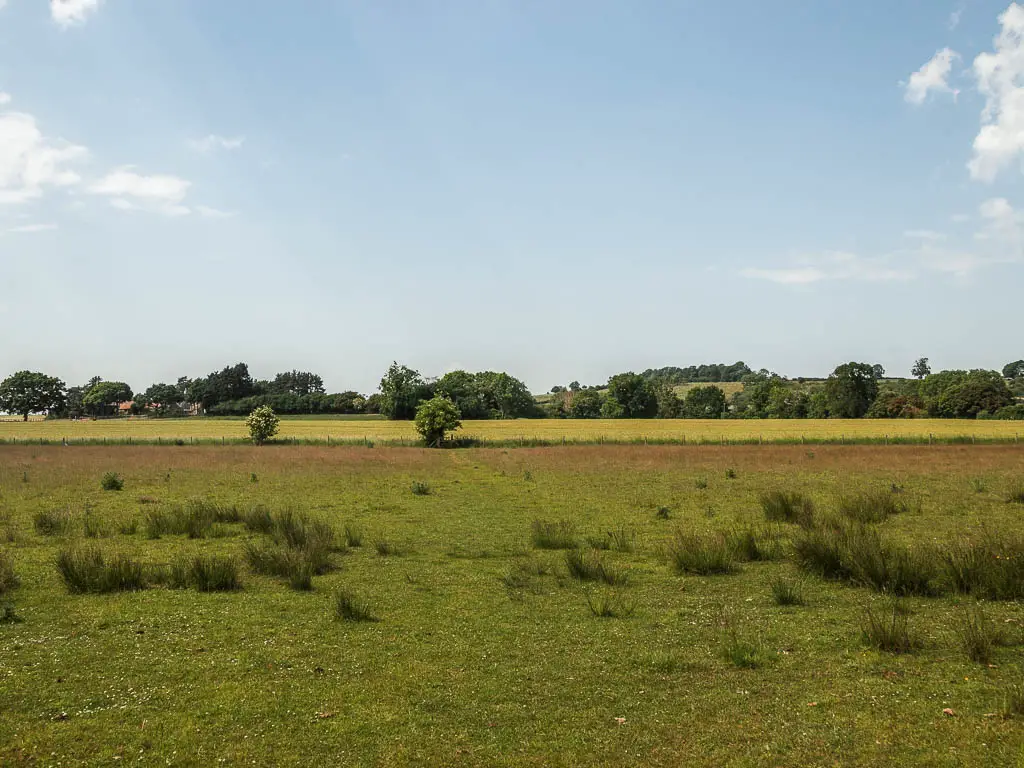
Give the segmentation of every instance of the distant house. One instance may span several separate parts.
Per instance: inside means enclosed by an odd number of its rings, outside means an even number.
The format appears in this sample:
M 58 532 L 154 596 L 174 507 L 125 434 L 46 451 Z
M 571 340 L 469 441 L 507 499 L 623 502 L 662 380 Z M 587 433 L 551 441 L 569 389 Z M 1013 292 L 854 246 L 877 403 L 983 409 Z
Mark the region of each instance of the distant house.
M 131 413 L 131 410 L 134 405 L 134 401 L 126 401 L 118 404 L 118 414 L 123 416 Z

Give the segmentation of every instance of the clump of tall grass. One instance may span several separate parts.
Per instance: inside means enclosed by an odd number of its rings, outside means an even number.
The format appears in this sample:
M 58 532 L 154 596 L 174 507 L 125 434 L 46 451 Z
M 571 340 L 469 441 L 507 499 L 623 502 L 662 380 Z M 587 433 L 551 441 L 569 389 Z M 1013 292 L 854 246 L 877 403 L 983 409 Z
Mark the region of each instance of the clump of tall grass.
M 781 578 L 772 579 L 771 586 L 772 595 L 774 603 L 779 606 L 801 606 L 806 604 L 802 585 L 798 582 L 788 580 Z
M 980 494 L 987 492 L 988 486 L 984 479 L 976 477 L 970 480 L 970 484 L 972 489 L 975 493 Z
M 701 575 L 731 574 L 739 570 L 734 551 L 725 535 L 721 533 L 702 535 L 679 530 L 667 546 L 666 552 L 669 560 L 677 572 Z
M 625 586 L 629 580 L 629 573 L 605 562 L 597 552 L 574 549 L 565 552 L 565 564 L 570 577 L 580 581 L 599 581 L 614 586 Z
M 100 484 L 102 489 L 106 491 L 122 491 L 124 487 L 124 480 L 120 475 L 114 472 L 108 472 L 103 475 Z
M 761 495 L 760 502 L 766 520 L 770 522 L 777 522 L 794 523 L 808 528 L 813 522 L 815 509 L 813 502 L 810 498 L 799 492 L 773 491 Z
M 83 523 L 83 530 L 85 538 L 95 538 L 106 537 L 109 531 L 103 521 L 96 516 L 91 514 L 86 514 Z
M 708 488 L 708 481 L 706 477 L 697 477 L 694 482 L 695 488 L 699 490 L 704 490 Z
M 0 549 L 0 597 L 15 589 L 20 585 L 20 581 L 14 569 L 12 560 L 6 552 Z
M 346 590 L 340 590 L 335 597 L 335 615 L 339 620 L 351 622 L 375 622 L 380 620 L 365 601 Z
M 751 640 L 741 634 L 736 619 L 726 615 L 723 619 L 723 625 L 719 647 L 719 654 L 722 659 L 741 669 L 753 669 L 763 666 L 767 660 L 763 646 L 759 640 Z
M 188 575 L 189 583 L 201 592 L 228 591 L 239 589 L 241 585 L 237 558 L 230 556 L 204 555 L 194 555 L 189 565 Z
M 1007 502 L 1009 503 L 1024 504 L 1024 484 L 1020 484 L 1011 489 L 1007 497 Z
M 346 546 L 352 548 L 358 548 L 363 546 L 363 534 L 360 529 L 350 524 L 346 524 L 343 532 L 343 536 Z
M 292 589 L 307 591 L 312 589 L 312 578 L 316 573 L 317 564 L 309 558 L 304 550 L 289 549 L 279 545 L 250 543 L 245 544 L 245 554 L 251 569 L 256 573 L 285 578 Z
M 602 550 L 612 550 L 622 552 L 631 552 L 635 551 L 636 533 L 633 529 L 621 525 L 619 528 L 607 532 L 602 536 L 593 536 L 587 537 L 587 542 L 591 548 Z
M 124 521 L 123 520 L 119 527 L 119 534 L 129 536 L 137 534 L 138 529 L 138 521 L 134 516 Z
M 1016 600 L 1024 598 L 1024 539 L 1016 535 L 986 532 L 980 540 L 961 540 L 952 543 L 941 552 L 942 567 L 947 583 L 957 592 L 988 600 Z
M 429 495 L 431 491 L 429 484 L 419 481 L 414 481 L 411 486 L 411 490 L 414 495 L 421 496 Z
M 785 554 L 782 544 L 777 534 L 769 529 L 757 529 L 752 526 L 733 529 L 726 534 L 727 542 L 737 558 L 744 561 L 773 561 L 782 559 Z
M 924 645 L 919 637 L 909 627 L 909 613 L 899 604 L 894 602 L 888 610 L 877 612 L 870 606 L 866 606 L 862 619 L 862 634 L 865 642 L 879 650 L 895 654 L 911 653 Z
M 525 588 L 530 585 L 534 578 L 544 576 L 551 573 L 550 565 L 536 558 L 529 557 L 515 563 L 506 575 L 502 576 L 500 580 L 509 589 L 513 590 Z
M 1005 689 L 1001 710 L 1001 714 L 1005 718 L 1024 716 L 1024 684 L 1011 684 Z
M 17 612 L 13 603 L 9 602 L 2 602 L 0 605 L 0 624 L 14 624 L 21 623 L 23 620 Z
M 1006 639 L 1003 633 L 993 626 L 988 620 L 980 606 L 965 608 L 959 631 L 961 645 L 968 657 L 975 662 L 985 664 L 992 663 L 995 647 L 1006 644 Z
M 376 539 L 373 543 L 375 549 L 378 555 L 382 557 L 395 556 L 401 556 L 405 554 L 404 549 L 399 545 L 387 539 Z
M 635 601 L 625 599 L 621 595 L 608 591 L 597 591 L 593 592 L 587 591 L 586 598 L 588 607 L 594 617 L 603 618 L 629 618 L 635 613 Z
M 671 519 L 671 512 L 670 508 L 666 506 L 663 506 L 658 508 L 655 515 L 657 519 L 666 520 Z
M 72 532 L 73 522 L 70 512 L 66 509 L 40 510 L 33 515 L 33 525 L 36 533 L 42 536 L 65 536 Z
M 845 544 L 843 531 L 840 527 L 829 525 L 821 525 L 801 531 L 793 540 L 793 548 L 796 562 L 800 568 L 826 579 L 837 579 L 849 578 L 850 574 L 844 562 L 844 548 Z
M 251 531 L 266 534 L 270 534 L 274 530 L 275 526 L 274 518 L 272 513 L 266 506 L 260 505 L 256 505 L 242 515 L 242 520 L 246 528 Z
M 72 548 L 63 549 L 59 554 L 56 562 L 57 568 L 69 591 L 73 593 L 103 593 L 140 590 L 147 587 L 144 568 L 141 563 L 125 554 L 118 554 L 108 560 L 99 548 L 94 547 Z
M 854 495 L 844 496 L 838 501 L 838 510 L 841 515 L 853 521 L 864 524 L 885 522 L 889 517 L 908 511 L 907 504 L 899 499 L 898 494 L 891 491 L 875 490 Z
M 737 478 L 737 473 L 735 469 L 731 468 L 727 468 L 724 474 L 726 479 L 732 480 Z
M 577 546 L 575 527 L 572 522 L 563 520 L 556 522 L 538 520 L 533 521 L 531 525 L 531 541 L 534 547 L 540 549 L 571 549 Z

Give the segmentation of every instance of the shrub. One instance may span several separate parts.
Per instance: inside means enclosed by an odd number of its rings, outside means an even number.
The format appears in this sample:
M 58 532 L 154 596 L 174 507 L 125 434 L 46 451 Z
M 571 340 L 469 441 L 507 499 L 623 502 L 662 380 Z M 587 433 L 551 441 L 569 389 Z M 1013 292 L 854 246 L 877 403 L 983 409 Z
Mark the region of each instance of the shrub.
M 427 483 L 418 481 L 413 481 L 411 488 L 413 494 L 419 496 L 424 496 L 429 495 L 431 491 L 430 487 Z
M 991 625 L 980 606 L 965 608 L 962 622 L 959 631 L 961 644 L 967 655 L 974 662 L 985 664 L 991 663 L 995 647 L 1005 644 L 1005 637 Z
M 20 585 L 20 581 L 15 572 L 12 561 L 6 552 L 0 550 L 0 597 L 15 589 Z
M 189 569 L 189 581 L 199 591 L 203 592 L 235 590 L 241 588 L 237 558 L 226 556 L 219 556 L 197 555 L 192 558 Z
M 444 396 L 437 396 L 418 405 L 414 421 L 416 430 L 422 437 L 425 443 L 431 447 L 441 447 L 447 434 L 461 428 L 461 414 L 458 407 L 448 398 Z
M 71 532 L 72 524 L 72 517 L 67 509 L 61 510 L 38 510 L 33 517 L 33 525 L 36 533 L 42 536 L 62 536 L 67 535 Z
M 254 409 L 246 419 L 246 424 L 249 430 L 251 440 L 257 445 L 261 445 L 278 433 L 280 420 L 269 405 L 263 405 Z
M 101 488 L 106 491 L 122 491 L 124 487 L 124 482 L 121 476 L 113 472 L 106 472 L 101 479 Z
M 582 581 L 600 581 L 613 586 L 621 586 L 627 584 L 629 580 L 628 572 L 618 569 L 604 562 L 602 558 L 595 552 L 589 552 L 577 549 L 572 549 L 565 552 L 565 563 L 570 576 L 575 579 Z
M 143 566 L 137 561 L 126 555 L 119 554 L 108 560 L 97 547 L 71 548 L 62 550 L 57 556 L 57 568 L 69 591 L 73 593 L 102 593 L 140 590 L 146 588 L 146 581 Z
M 844 516 L 858 523 L 881 523 L 893 515 L 905 512 L 907 508 L 906 504 L 900 501 L 893 492 L 878 490 L 840 498 L 837 510 Z
M 342 590 L 337 593 L 335 600 L 335 616 L 340 620 L 352 622 L 375 622 L 380 620 L 373 613 L 368 604 L 348 591 Z
M 363 534 L 358 528 L 347 524 L 344 529 L 343 535 L 346 545 L 351 548 L 358 548 L 362 546 L 363 542 Z
M 722 534 L 700 535 L 680 530 L 668 546 L 667 553 L 670 561 L 677 572 L 703 575 L 730 574 L 738 570 L 735 555 L 726 537 Z
M 811 499 L 798 492 L 773 491 L 762 495 L 760 501 L 766 521 L 795 523 L 807 528 L 812 524 L 814 516 L 814 505 Z
M 997 539 L 996 534 L 986 533 L 979 541 L 961 540 L 948 545 L 941 553 L 941 565 L 947 583 L 955 591 L 981 599 L 994 600 L 1018 600 L 1024 597 L 1024 539 L 1007 535 Z
M 609 592 L 586 592 L 586 600 L 589 608 L 594 617 L 605 618 L 627 618 L 632 616 L 635 611 L 635 602 L 625 600 L 617 594 Z
M 863 637 L 867 643 L 880 650 L 895 654 L 910 653 L 922 646 L 920 639 L 910 630 L 908 612 L 897 603 L 893 603 L 890 610 L 877 614 L 871 606 L 866 607 L 863 615 L 862 626 Z
M 570 549 L 576 547 L 575 528 L 571 522 L 567 521 L 551 522 L 539 520 L 534 520 L 531 525 L 531 540 L 534 547 L 540 549 Z
M 805 605 L 805 599 L 803 593 L 803 589 L 801 584 L 780 578 L 776 578 L 771 583 L 771 587 L 773 599 L 776 605 L 783 606 L 800 606 Z

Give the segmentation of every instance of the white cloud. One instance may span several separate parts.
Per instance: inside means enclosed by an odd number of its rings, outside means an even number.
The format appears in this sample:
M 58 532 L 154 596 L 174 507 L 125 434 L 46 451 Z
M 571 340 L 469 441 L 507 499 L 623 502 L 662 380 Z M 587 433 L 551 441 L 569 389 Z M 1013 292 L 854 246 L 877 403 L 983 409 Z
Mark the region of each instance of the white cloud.
M 8 93 L 0 91 L 0 106 L 8 105 L 11 101 L 11 97 Z M 0 0 L 1 4 L 3 0 Z
M 937 52 L 932 58 L 918 70 L 911 75 L 905 86 L 905 100 L 911 104 L 922 105 L 931 91 L 952 93 L 955 97 L 959 92 L 949 86 L 948 80 L 952 70 L 953 60 L 959 59 L 959 55 L 947 47 Z
M 212 207 L 197 205 L 195 209 L 203 218 L 216 219 L 222 219 L 234 217 L 236 215 L 232 212 L 223 211 Z
M 968 165 L 972 178 L 991 182 L 1001 170 L 1015 159 L 1024 148 L 1024 9 L 1014 1 L 1000 17 L 1001 30 L 994 42 L 995 52 L 979 54 L 974 60 L 973 69 L 979 90 L 987 100 L 982 116 L 982 125 L 973 143 L 974 155 Z
M 959 25 L 963 14 L 966 8 L 962 5 L 949 14 L 947 25 L 949 30 L 955 30 Z
M 56 224 L 49 223 L 51 224 L 34 224 L 17 226 L 7 229 L 6 232 L 11 233 L 35 233 L 54 230 L 58 228 Z
M 74 186 L 82 180 L 79 174 L 67 167 L 89 156 L 85 147 L 45 137 L 39 129 L 33 116 L 23 113 L 13 112 L 0 114 L 0 205 L 20 203 L 41 197 L 46 189 Z
M 99 8 L 100 0 L 50 0 L 50 10 L 52 19 L 60 25 L 66 27 L 71 25 L 83 23 L 89 14 L 94 12 Z
M 240 149 L 243 145 L 245 141 L 245 136 L 231 137 L 225 137 L 213 134 L 211 134 L 201 139 L 189 141 L 189 146 L 196 151 L 203 153 L 208 153 L 218 149 L 228 150 L 228 151 Z
M 762 279 L 783 284 L 807 284 L 826 279 L 826 275 L 818 269 L 810 268 L 785 268 L 773 269 L 747 268 L 740 270 L 739 274 L 744 277 L 755 279 Z
M 930 230 L 925 230 L 907 230 L 902 235 L 906 238 L 927 241 L 941 241 L 946 239 L 946 235 L 943 233 Z
M 831 251 L 811 257 L 804 257 L 791 267 L 765 269 L 761 268 L 748 268 L 740 271 L 741 276 L 756 279 L 761 279 L 784 284 L 809 284 L 823 281 L 840 280 L 881 281 L 902 280 L 912 278 L 913 274 L 905 269 L 895 269 L 888 265 L 884 260 L 865 258 L 852 253 Z
M 143 175 L 135 172 L 131 166 L 125 166 L 114 170 L 89 187 L 88 191 L 93 194 L 109 197 L 112 206 L 121 210 L 149 210 L 171 216 L 187 215 L 191 210 L 182 204 L 192 182 L 170 175 Z

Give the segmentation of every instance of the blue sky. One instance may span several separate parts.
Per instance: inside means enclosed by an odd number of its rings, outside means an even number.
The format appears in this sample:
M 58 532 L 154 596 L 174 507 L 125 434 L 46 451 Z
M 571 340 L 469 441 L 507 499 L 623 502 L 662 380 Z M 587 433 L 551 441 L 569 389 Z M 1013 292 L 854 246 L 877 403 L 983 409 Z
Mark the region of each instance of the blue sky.
M 916 356 L 930 356 L 934 367 L 997 367 L 1024 355 L 1020 334 L 1024 247 L 1024 7 L 985 0 L 748 1 L 691 3 L 514 0 L 403 2 L 224 0 L 0 0 L 0 370 L 41 369 L 77 385 L 95 374 L 143 387 L 245 360 L 260 378 L 292 367 L 320 372 L 331 390 L 372 390 L 393 358 L 433 376 L 455 368 L 509 370 L 538 392 L 573 379 L 594 384 L 621 370 L 739 360 L 790 375 L 824 375 L 840 362 L 857 358 L 905 374 Z

